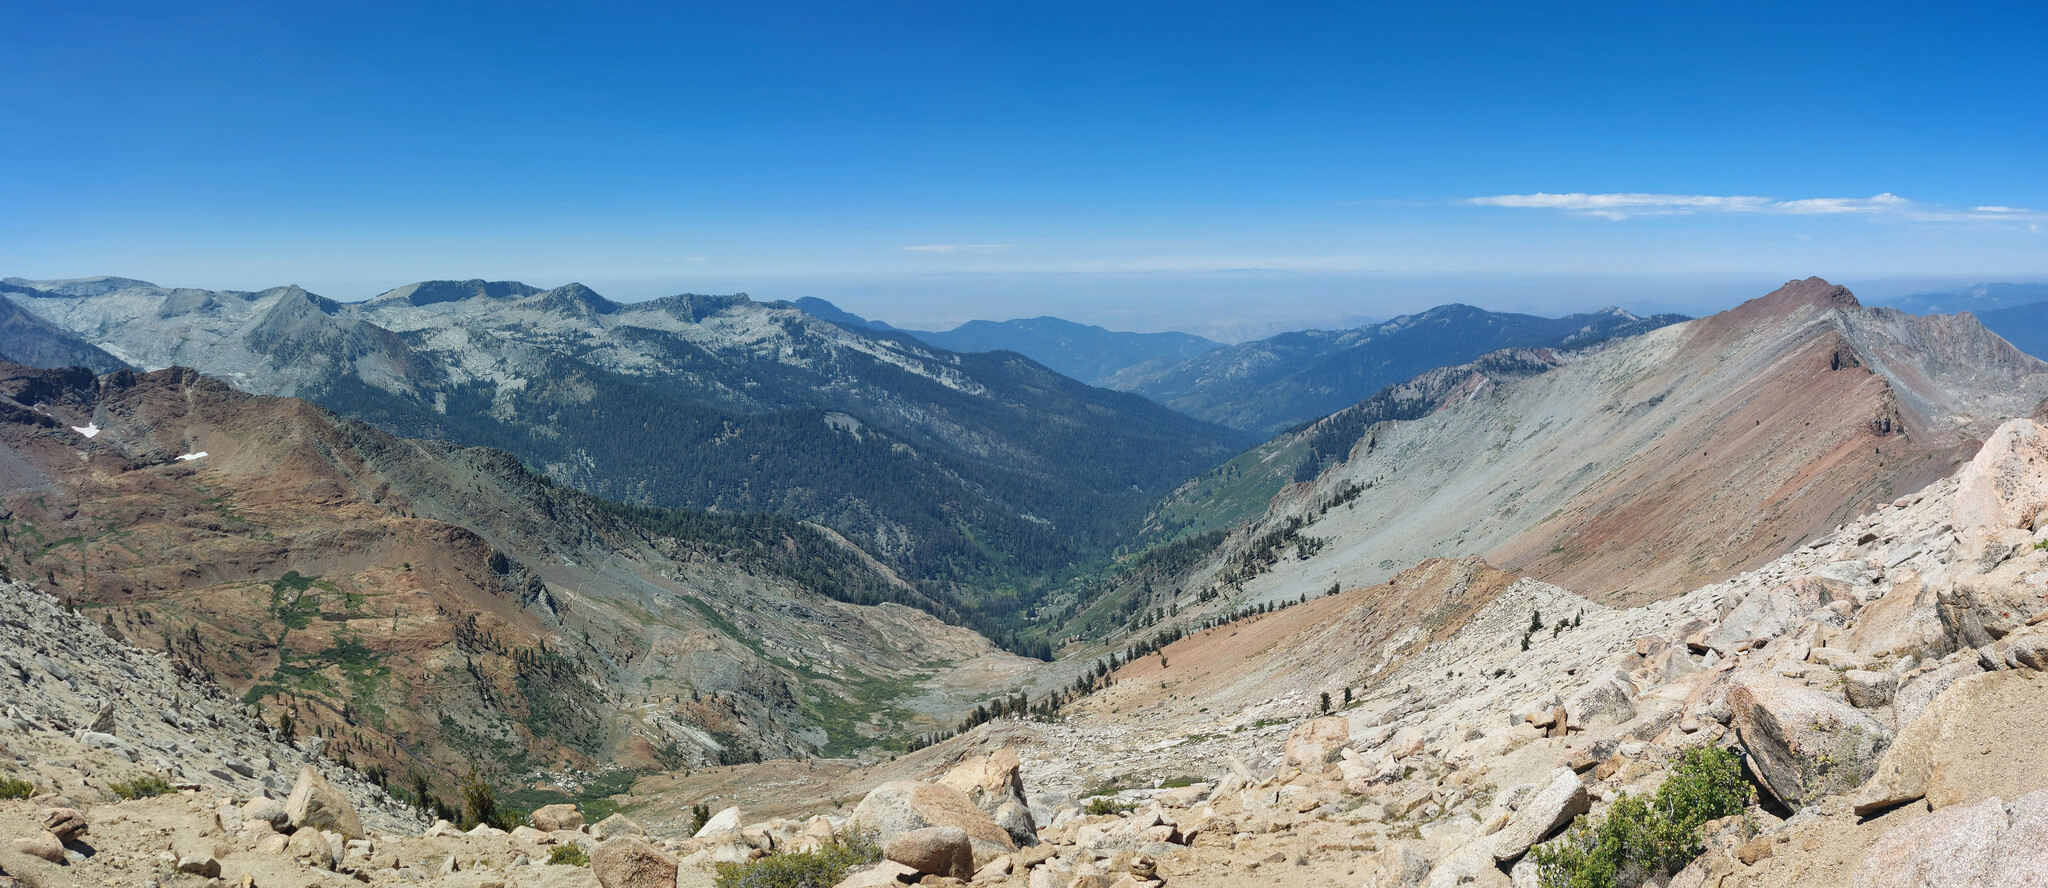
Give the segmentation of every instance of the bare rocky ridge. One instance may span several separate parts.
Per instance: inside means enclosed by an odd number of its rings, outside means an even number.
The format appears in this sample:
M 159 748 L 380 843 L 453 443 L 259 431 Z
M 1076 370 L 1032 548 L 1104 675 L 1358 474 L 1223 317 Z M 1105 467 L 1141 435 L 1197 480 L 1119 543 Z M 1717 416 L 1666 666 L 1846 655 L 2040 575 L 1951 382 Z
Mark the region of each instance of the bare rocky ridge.
M 1345 459 L 1311 482 L 1283 490 L 1265 517 L 1234 539 L 1246 541 L 1292 517 L 1311 520 L 1299 533 L 1328 541 L 1312 559 L 1282 558 L 1271 572 L 1243 585 L 1252 600 L 1292 597 L 1300 590 L 1376 582 L 1421 559 L 1479 553 L 1508 569 L 1611 600 L 1638 601 L 1667 596 L 1763 563 L 1855 514 L 1944 476 L 1969 457 L 2001 418 L 2027 415 L 2048 391 L 2048 366 L 2015 350 L 1966 316 L 1923 318 L 1859 306 L 1846 290 L 1809 278 L 1715 316 L 1664 328 L 1593 351 L 1548 372 L 1487 388 L 1420 418 L 1374 424 L 1360 432 Z M 1350 486 L 1364 490 L 1356 500 L 1325 513 L 1318 507 Z
M 1111 388 L 1139 392 L 1193 416 L 1266 435 L 1338 411 L 1384 388 L 1436 367 L 1467 362 L 1498 349 L 1573 348 L 1608 339 L 1638 335 L 1685 318 L 1677 315 L 1637 316 L 1616 307 L 1557 319 L 1487 311 L 1470 306 L 1453 304 L 1349 330 L 1306 330 L 1220 348 L 1187 358 L 1162 358 L 1121 370 L 1104 382 Z

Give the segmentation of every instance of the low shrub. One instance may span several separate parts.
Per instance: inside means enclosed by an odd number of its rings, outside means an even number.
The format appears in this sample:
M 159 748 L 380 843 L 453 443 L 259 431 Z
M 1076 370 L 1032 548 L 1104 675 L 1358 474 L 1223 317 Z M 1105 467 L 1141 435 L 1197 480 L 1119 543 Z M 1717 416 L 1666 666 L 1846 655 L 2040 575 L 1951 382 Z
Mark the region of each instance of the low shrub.
M 555 845 L 550 851 L 547 864 L 552 865 L 565 865 L 581 867 L 589 866 L 589 857 L 586 851 L 578 845 L 571 843 Z
M 880 846 L 869 836 L 855 835 L 840 839 L 816 851 L 776 853 L 744 864 L 715 863 L 715 885 L 719 888 L 831 888 L 844 879 L 846 872 L 856 866 L 877 862 L 881 859 Z
M 35 795 L 35 786 L 31 782 L 14 778 L 0 778 L 0 799 L 27 799 Z
M 1744 813 L 1752 792 L 1742 776 L 1740 760 L 1733 751 L 1717 748 L 1687 749 L 1672 772 L 1649 799 L 1620 795 L 1599 824 L 1583 814 L 1562 837 L 1531 849 L 1529 857 L 1538 867 L 1539 883 L 1545 888 L 1633 888 L 1681 870 L 1704 850 L 1699 828 L 1707 822 Z
M 1084 809 L 1084 813 L 1093 816 L 1121 814 L 1136 808 L 1135 803 L 1127 802 L 1119 802 L 1109 797 L 1096 797 L 1089 800 L 1088 804 Z
M 123 782 L 114 782 L 109 785 L 109 789 L 122 799 L 128 800 L 152 797 L 171 793 L 176 790 L 163 776 L 150 775 Z

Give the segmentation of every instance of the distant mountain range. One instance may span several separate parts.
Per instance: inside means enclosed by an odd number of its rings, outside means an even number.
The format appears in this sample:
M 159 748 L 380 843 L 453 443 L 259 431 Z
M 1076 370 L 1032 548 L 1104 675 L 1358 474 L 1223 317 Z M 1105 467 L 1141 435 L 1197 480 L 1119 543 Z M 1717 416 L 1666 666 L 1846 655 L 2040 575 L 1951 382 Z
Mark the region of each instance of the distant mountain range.
M 431 281 L 400 287 L 362 303 L 345 305 L 291 286 L 248 292 L 169 288 L 116 277 L 65 281 L 8 280 L 13 301 L 112 357 L 142 369 L 188 365 L 254 393 L 297 396 L 401 434 L 509 450 L 552 478 L 609 498 L 648 505 L 791 515 L 828 526 L 936 595 L 963 584 L 982 589 L 1051 575 L 1104 556 L 1162 493 L 1253 443 L 1243 434 L 1185 417 L 1138 396 L 1087 386 L 1015 354 L 956 354 L 901 333 L 820 319 L 787 303 L 758 303 L 743 295 L 682 295 L 622 306 L 576 283 L 548 290 L 515 282 Z M 1026 593 L 960 605 L 977 627 L 997 637 L 1001 621 L 1033 604 Z
M 127 363 L 7 300 L 7 295 L 23 295 L 33 292 L 9 280 L 0 283 L 0 359 L 30 366 L 50 368 L 78 366 L 104 373 L 128 367 Z
M 1384 388 L 1436 367 L 1458 364 L 1503 348 L 1574 347 L 1637 334 L 1686 319 L 1674 314 L 1640 317 L 1618 308 L 1557 318 L 1493 312 L 1458 304 L 1346 330 L 1302 330 L 1227 346 L 1193 334 L 1117 332 L 1051 317 L 1002 321 L 971 321 L 947 332 L 909 331 L 847 312 L 824 300 L 806 297 L 793 304 L 814 316 L 844 326 L 902 333 L 936 346 L 960 352 L 1013 351 L 1076 379 L 1113 389 L 1136 392 L 1183 413 L 1263 437 L 1348 407 Z
M 1878 300 L 1873 303 L 1920 315 L 1945 314 L 1968 311 L 1982 316 L 1983 312 L 2048 301 L 2048 283 L 1980 283 L 1950 291 L 1925 293 Z
M 1095 385 L 1103 385 L 1121 370 L 1153 361 L 1188 359 L 1223 346 L 1219 343 L 1196 335 L 1178 332 L 1148 333 L 1120 332 L 1048 316 L 1004 321 L 973 320 L 945 332 L 908 330 L 846 312 L 826 300 L 806 297 L 792 303 L 814 316 L 842 325 L 905 333 L 934 346 L 962 353 L 1014 351 L 1068 376 Z
M 1437 367 L 1462 363 L 1503 348 L 1577 347 L 1645 332 L 1686 319 L 1675 313 L 1641 317 L 1618 308 L 1557 318 L 1494 312 L 1455 303 L 1380 323 L 1342 331 L 1302 331 L 1221 348 L 1188 359 L 1159 359 L 1121 371 L 1108 381 L 1109 387 L 1140 393 L 1188 415 L 1266 436 L 1351 406 L 1387 387 Z

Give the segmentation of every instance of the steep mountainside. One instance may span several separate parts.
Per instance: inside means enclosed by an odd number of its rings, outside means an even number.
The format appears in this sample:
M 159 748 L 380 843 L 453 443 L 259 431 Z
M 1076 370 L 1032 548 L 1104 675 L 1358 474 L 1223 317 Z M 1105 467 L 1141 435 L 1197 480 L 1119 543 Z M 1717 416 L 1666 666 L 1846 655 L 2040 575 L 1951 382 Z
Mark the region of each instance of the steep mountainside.
M 558 479 L 606 497 L 661 506 L 776 512 L 824 522 L 920 582 L 1037 576 L 1098 557 L 1159 493 L 1230 456 L 1244 442 L 1227 430 L 1188 419 L 1140 398 L 1085 386 L 1013 354 L 954 355 L 898 334 L 838 327 L 783 303 L 761 304 L 742 296 L 679 296 L 624 306 L 574 284 L 546 291 L 512 282 L 428 282 L 401 287 L 365 303 L 345 306 L 289 286 L 253 293 L 165 289 L 119 278 L 25 284 L 24 305 L 141 367 L 190 365 L 247 390 L 303 397 L 402 434 L 503 447 Z M 992 620 L 1030 601 L 989 602 Z
M 1116 389 L 1139 392 L 1184 413 L 1231 427 L 1271 434 L 1303 421 L 1325 416 L 1431 368 L 1464 362 L 1503 348 L 1574 347 L 1641 333 L 1684 319 L 1674 314 L 1640 318 L 1618 308 L 1555 319 L 1487 311 L 1464 305 L 1445 305 L 1420 313 L 1346 331 L 1302 331 L 1224 348 L 1182 361 L 1160 360 L 1119 372 L 1106 384 Z
M 20 307 L 5 297 L 23 293 L 27 289 L 0 281 L 0 359 L 37 367 L 52 368 L 79 366 L 103 373 L 129 366 L 110 354 Z
M 949 663 L 978 671 L 1009 661 L 980 636 L 896 603 L 947 613 L 953 605 L 913 590 L 833 533 L 783 517 L 660 512 L 610 504 L 534 476 L 507 453 L 402 439 L 294 400 L 249 395 L 186 369 L 107 375 L 6 367 L 0 379 L 0 545 L 7 573 L 42 586 L 137 644 L 165 650 L 272 714 L 291 713 L 302 736 L 320 735 L 355 760 L 443 777 L 475 766 L 505 776 L 614 760 L 645 767 L 851 751 L 922 723 L 895 703 Z
M 2048 355 L 2048 300 L 2013 307 L 1972 311 L 1982 324 L 2024 352 L 2038 358 Z
M 1584 352 L 1547 349 L 1504 349 L 1465 364 L 1437 368 L 1387 388 L 1360 403 L 1284 433 L 1178 488 L 1147 519 L 1144 534 L 1148 540 L 1229 528 L 1264 513 L 1274 497 L 1288 484 L 1311 480 L 1332 463 L 1346 459 L 1367 428 L 1384 421 L 1415 419 L 1470 399 L 1503 384 L 1542 373 L 1584 356 Z
M 1221 344 L 1196 335 L 1175 332 L 1149 333 L 1119 332 L 1051 317 L 997 321 L 974 320 L 946 332 L 904 331 L 935 346 L 959 352 L 1014 351 L 1067 375 L 1097 385 L 1107 384 L 1118 372 L 1152 361 L 1184 361 L 1220 348 Z
M 1505 568 L 1593 595 L 1629 602 L 1666 596 L 1762 563 L 1852 515 L 1949 473 L 2002 418 L 2027 415 L 2048 391 L 2048 364 L 2026 356 L 1965 315 L 1922 317 L 1860 306 L 1846 289 L 1808 278 L 1721 314 L 1612 344 L 1542 374 L 1491 386 L 1416 418 L 1368 424 L 1325 450 L 1346 454 L 1314 480 L 1283 489 L 1263 518 L 1233 536 L 1220 578 L 1240 583 L 1255 596 L 1293 596 L 1296 590 L 1372 582 L 1425 558 L 1480 554 Z

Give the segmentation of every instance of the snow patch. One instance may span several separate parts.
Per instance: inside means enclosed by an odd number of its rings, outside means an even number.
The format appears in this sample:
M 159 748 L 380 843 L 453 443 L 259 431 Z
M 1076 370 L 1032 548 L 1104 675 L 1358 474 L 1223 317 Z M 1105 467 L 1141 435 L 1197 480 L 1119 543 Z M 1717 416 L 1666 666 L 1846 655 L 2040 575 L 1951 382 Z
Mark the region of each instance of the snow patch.
M 180 461 L 193 461 L 208 456 L 208 452 L 204 451 L 200 451 L 181 455 L 175 458 Z
M 79 433 L 89 439 L 94 437 L 102 431 L 95 423 L 89 422 L 87 426 L 83 427 L 72 427 L 74 431 Z

